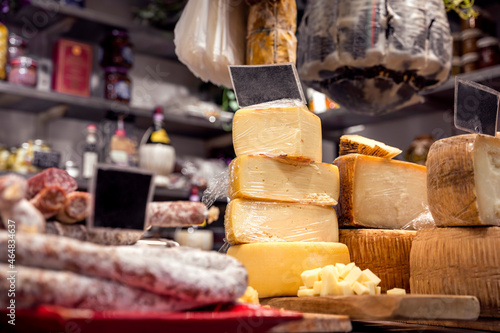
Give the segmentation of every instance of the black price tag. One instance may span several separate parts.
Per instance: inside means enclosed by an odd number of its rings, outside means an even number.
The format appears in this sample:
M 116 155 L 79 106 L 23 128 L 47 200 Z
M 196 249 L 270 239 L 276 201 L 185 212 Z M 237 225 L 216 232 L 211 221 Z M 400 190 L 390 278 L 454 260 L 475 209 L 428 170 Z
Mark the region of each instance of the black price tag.
M 236 66 L 229 66 L 233 86 L 239 107 L 244 107 L 273 101 L 283 99 L 291 99 L 298 100 L 306 104 L 302 87 L 294 64 L 290 63 L 266 65 Z
M 87 224 L 88 228 L 97 227 L 144 230 L 147 214 L 147 205 L 151 200 L 154 190 L 153 173 L 141 169 L 127 168 L 99 164 L 96 168 L 91 183 L 91 190 L 93 201 L 93 208 L 87 220 Z
M 60 163 L 61 156 L 59 152 L 55 152 L 51 151 L 50 152 L 44 151 L 35 151 L 34 153 L 33 166 L 43 169 L 49 168 L 53 167 L 58 168 Z
M 485 135 L 496 136 L 497 123 L 500 101 L 500 93 L 490 88 L 477 83 L 456 78 L 455 81 L 455 127 L 462 130 L 472 133 L 487 134 Z

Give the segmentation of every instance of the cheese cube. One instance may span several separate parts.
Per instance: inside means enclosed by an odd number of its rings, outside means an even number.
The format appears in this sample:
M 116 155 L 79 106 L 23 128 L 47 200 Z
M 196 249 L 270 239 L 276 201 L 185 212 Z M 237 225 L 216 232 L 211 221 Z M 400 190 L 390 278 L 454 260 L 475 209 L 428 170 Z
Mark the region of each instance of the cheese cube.
M 319 296 L 321 292 L 322 288 L 323 281 L 322 283 L 322 281 L 316 281 L 315 283 L 314 281 L 313 290 L 314 296 Z
M 333 163 L 339 167 L 341 186 L 341 192 L 339 200 L 338 211 L 339 226 L 352 227 L 361 227 L 391 229 L 400 229 L 420 217 L 423 223 L 433 221 L 428 213 L 427 194 L 427 180 L 426 167 L 421 165 L 378 157 L 353 154 L 337 157 Z
M 336 263 L 335 267 L 336 267 L 339 273 L 339 275 L 343 273 L 342 272 L 346 265 L 341 263 Z
M 321 280 L 325 280 L 327 275 L 331 274 L 336 281 L 338 281 L 340 276 L 337 269 L 334 265 L 328 265 L 324 267 L 323 267 L 320 272 L 320 278 Z
M 315 282 L 319 281 L 319 274 L 322 268 L 318 268 L 316 269 L 304 271 L 301 275 L 301 278 L 303 283 L 306 288 L 313 288 Z
M 394 289 L 387 290 L 387 295 L 404 295 L 406 294 L 406 290 L 401 288 L 392 288 Z
M 229 180 L 228 194 L 231 199 L 241 198 L 257 200 L 265 200 L 302 203 L 330 206 L 336 205 L 339 195 L 339 174 L 337 166 L 327 163 L 301 162 L 295 160 L 276 158 L 261 155 L 253 156 L 245 155 L 238 157 L 232 161 L 229 167 Z
M 299 290 L 307 289 L 307 287 L 305 286 L 301 286 L 300 285 Z
M 283 107 L 279 108 L 257 109 L 241 109 L 234 114 L 232 132 L 234 149 L 237 156 L 261 154 L 268 154 L 276 156 L 285 156 L 295 158 L 301 158 L 319 162 L 322 161 L 322 133 L 321 122 L 319 118 L 304 107 Z
M 376 293 L 376 286 L 374 282 L 368 281 L 366 281 L 362 283 L 366 288 L 368 288 L 370 296 L 371 295 L 375 295 Z
M 320 292 L 320 296 L 336 295 L 343 294 L 338 285 L 338 273 L 333 265 L 330 265 L 323 268 L 320 273 L 321 278 L 322 282 L 322 288 Z
M 375 286 L 375 294 L 377 295 L 381 295 L 381 287 L 377 286 L 376 288 Z
M 340 277 L 341 279 L 345 279 L 345 278 L 355 266 L 355 263 L 350 263 L 346 265 L 345 265 L 340 273 Z
M 306 297 L 315 296 L 314 294 L 314 290 L 311 288 L 308 288 L 304 289 L 298 290 L 297 295 L 299 297 Z
M 346 282 L 342 281 L 343 282 L 339 282 L 338 285 L 341 293 L 340 294 L 345 296 L 354 295 L 351 284 L 350 284 Z
M 344 283 L 345 282 L 349 284 L 352 285 L 362 276 L 362 272 L 360 268 L 356 266 L 352 268 L 348 274 L 344 279 Z
M 368 295 L 369 293 L 369 288 L 368 288 L 360 283 L 356 281 L 352 286 L 353 291 L 358 295 Z
M 321 206 L 292 203 L 269 202 L 240 199 L 234 199 L 227 206 L 225 216 L 225 229 L 226 239 L 231 245 L 260 242 L 281 241 L 294 242 L 298 241 L 321 242 L 338 242 L 338 225 L 334 208 Z
M 371 270 L 367 269 L 366 268 L 363 272 L 362 281 L 370 281 L 374 283 L 376 287 L 381 281 L 381 279 L 374 274 Z

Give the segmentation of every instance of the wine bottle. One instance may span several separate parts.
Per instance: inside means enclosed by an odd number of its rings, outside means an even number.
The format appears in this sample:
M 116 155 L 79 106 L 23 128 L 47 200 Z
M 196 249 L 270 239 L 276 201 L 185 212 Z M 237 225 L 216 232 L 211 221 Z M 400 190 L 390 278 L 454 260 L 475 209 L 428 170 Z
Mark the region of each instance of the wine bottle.
M 146 142 L 148 144 L 159 144 L 170 145 L 170 139 L 164 127 L 163 122 L 164 118 L 163 111 L 162 107 L 159 106 L 155 108 L 153 116 L 153 125 L 149 136 Z
M 94 167 L 98 162 L 98 154 L 97 139 L 96 134 L 97 128 L 95 124 L 91 124 L 87 126 L 86 144 L 85 142 L 83 157 L 82 170 L 82 174 L 83 178 L 88 178 L 92 177 L 94 171 Z

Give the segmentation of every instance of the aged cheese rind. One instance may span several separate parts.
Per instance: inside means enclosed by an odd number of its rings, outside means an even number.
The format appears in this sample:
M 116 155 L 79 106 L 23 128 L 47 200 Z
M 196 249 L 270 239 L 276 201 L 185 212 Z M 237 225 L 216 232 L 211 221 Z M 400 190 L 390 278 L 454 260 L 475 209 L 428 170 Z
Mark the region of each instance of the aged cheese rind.
M 400 149 L 393 147 L 387 145 L 381 142 L 363 137 L 358 135 L 344 135 L 340 137 L 339 154 L 340 156 L 355 153 L 372 156 L 383 157 L 388 158 L 392 158 L 398 155 L 402 152 Z
M 404 288 L 409 294 L 410 290 L 410 252 L 413 240 L 417 231 L 399 230 L 357 229 L 341 229 L 339 232 L 339 238 L 340 242 L 346 244 L 349 250 L 352 261 L 363 270 L 368 269 L 381 279 L 380 286 L 383 293 L 392 288 Z
M 340 227 L 363 227 L 387 229 L 399 229 L 419 218 L 428 211 L 426 179 L 426 167 L 417 164 L 358 154 L 349 154 L 338 158 L 332 163 L 339 167 L 340 179 L 340 193 L 339 202 L 336 208 Z
M 429 207 L 437 226 L 471 226 L 500 225 L 500 138 L 474 134 L 468 134 L 448 138 L 437 141 L 431 146 L 428 156 L 427 163 L 428 172 L 427 176 Z
M 338 242 L 338 225 L 335 210 L 329 207 L 291 203 L 269 202 L 240 199 L 234 199 L 227 205 L 225 216 L 225 226 L 226 240 L 231 244 L 239 244 L 259 242 L 289 241 Z
M 320 119 L 305 107 L 281 107 L 254 109 L 242 109 L 237 111 L 234 116 L 232 133 L 233 137 L 233 144 L 236 156 L 256 154 L 266 154 L 276 156 L 284 156 L 321 162 L 322 160 L 322 136 L 321 123 Z
M 339 196 L 339 172 L 337 167 L 331 164 L 299 161 L 280 158 L 276 158 L 260 155 L 246 155 L 238 157 L 232 161 L 229 167 L 229 180 L 228 194 L 231 199 L 239 198 L 302 203 L 331 206 L 336 204 Z
M 480 316 L 500 318 L 500 227 L 483 227 L 479 228 L 465 227 L 450 227 L 448 228 L 436 228 L 419 230 L 413 242 L 410 258 L 410 284 L 412 293 L 421 294 L 468 295 L 476 296 L 481 304 Z
M 280 296 L 296 296 L 300 286 L 302 285 L 301 275 L 304 271 L 338 263 L 342 263 L 346 264 L 350 262 L 349 253 L 347 248 L 344 244 L 328 242 L 271 242 L 267 243 L 257 243 L 238 245 L 230 247 L 227 254 L 232 256 L 239 260 L 247 268 L 249 279 L 249 285 L 257 290 L 260 298 Z

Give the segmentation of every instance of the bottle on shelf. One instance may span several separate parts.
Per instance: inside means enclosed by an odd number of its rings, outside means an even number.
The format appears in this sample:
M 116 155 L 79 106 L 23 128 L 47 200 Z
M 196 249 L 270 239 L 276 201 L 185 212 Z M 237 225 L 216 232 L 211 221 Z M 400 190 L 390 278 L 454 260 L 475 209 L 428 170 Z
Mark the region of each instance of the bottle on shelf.
M 118 117 L 118 125 L 113 136 L 110 141 L 109 158 L 109 162 L 116 165 L 125 167 L 130 166 L 137 166 L 136 145 L 132 140 L 127 137 L 124 125 L 123 117 Z
M 82 178 L 91 178 L 93 175 L 95 166 L 98 162 L 98 155 L 97 138 L 96 134 L 97 128 L 95 124 L 91 124 L 87 126 L 86 142 L 84 149 L 82 165 Z
M 153 114 L 153 126 L 147 130 L 142 139 L 139 150 L 140 158 L 140 167 L 155 172 L 159 175 L 165 176 L 173 172 L 175 161 L 175 149 L 171 146 L 171 142 L 164 125 L 163 107 L 156 107 Z

